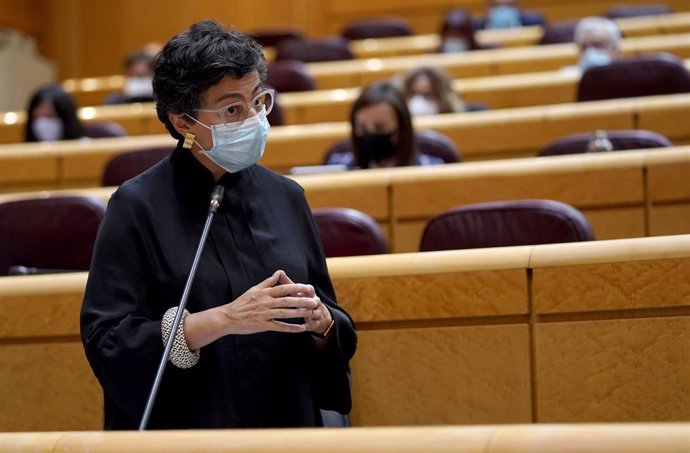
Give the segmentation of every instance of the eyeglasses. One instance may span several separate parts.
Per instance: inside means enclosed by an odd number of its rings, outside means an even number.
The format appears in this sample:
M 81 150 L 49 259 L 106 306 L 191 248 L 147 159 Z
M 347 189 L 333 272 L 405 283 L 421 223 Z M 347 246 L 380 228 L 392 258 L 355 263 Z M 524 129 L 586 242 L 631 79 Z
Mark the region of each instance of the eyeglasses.
M 269 89 L 263 91 L 253 98 L 248 104 L 244 102 L 236 102 L 225 106 L 219 109 L 194 109 L 195 112 L 217 113 L 220 119 L 222 124 L 243 122 L 247 117 L 251 109 L 258 113 L 264 108 L 267 116 L 273 108 L 275 90 Z

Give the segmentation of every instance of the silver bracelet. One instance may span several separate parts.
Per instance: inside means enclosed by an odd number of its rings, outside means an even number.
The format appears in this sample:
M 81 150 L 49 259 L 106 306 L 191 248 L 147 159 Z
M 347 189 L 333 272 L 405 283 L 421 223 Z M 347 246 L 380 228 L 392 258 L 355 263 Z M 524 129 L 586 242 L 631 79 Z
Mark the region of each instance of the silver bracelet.
M 185 369 L 190 368 L 198 363 L 200 355 L 200 349 L 192 351 L 188 347 L 184 333 L 184 320 L 189 314 L 188 310 L 184 310 L 181 321 L 175 334 L 172 348 L 170 353 L 169 360 L 172 364 L 179 368 Z M 170 335 L 178 307 L 172 307 L 165 312 L 162 319 L 161 328 L 163 344 L 166 344 Z

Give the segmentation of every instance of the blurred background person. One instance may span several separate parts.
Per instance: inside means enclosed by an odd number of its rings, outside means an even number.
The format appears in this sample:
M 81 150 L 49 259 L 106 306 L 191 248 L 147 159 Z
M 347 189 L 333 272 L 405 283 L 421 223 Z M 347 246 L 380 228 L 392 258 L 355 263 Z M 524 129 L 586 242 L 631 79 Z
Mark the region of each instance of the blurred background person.
M 31 96 L 27 108 L 27 119 L 25 125 L 25 141 L 30 142 L 44 142 L 82 138 L 84 134 L 82 125 L 77 116 L 77 111 L 71 96 L 63 90 L 60 86 L 51 84 L 41 87 Z
M 350 117 L 353 152 L 333 154 L 326 163 L 330 165 L 345 165 L 349 168 L 371 168 L 442 164 L 442 159 L 419 153 L 416 148 L 411 117 L 403 94 L 389 81 L 373 83 L 366 87 L 352 106 Z
M 123 92 L 112 95 L 107 98 L 105 104 L 118 104 L 138 102 L 153 102 L 153 96 L 152 80 L 153 74 L 153 60 L 157 52 L 155 47 L 152 46 L 137 50 L 129 55 L 125 60 L 124 65 L 125 69 L 126 79 Z
M 451 113 L 462 112 L 466 110 L 464 103 L 458 94 L 453 90 L 451 79 L 443 69 L 434 67 L 421 67 L 408 72 L 403 79 L 402 88 L 406 99 L 408 108 L 412 116 L 433 115 L 441 113 Z
M 486 5 L 486 18 L 477 18 L 475 24 L 475 28 L 480 29 L 500 29 L 539 25 L 544 26 L 547 22 L 543 14 L 539 11 L 527 10 L 522 10 L 518 0 L 487 0 Z
M 440 32 L 441 42 L 439 52 L 444 53 L 448 53 L 463 52 L 480 48 L 475 39 L 475 30 L 472 18 L 468 12 L 464 9 L 458 8 L 453 8 L 447 12 L 444 17 Z
M 580 51 L 579 68 L 583 72 L 591 67 L 607 65 L 620 57 L 620 43 L 622 35 L 619 26 L 612 20 L 602 17 L 587 17 L 578 22 L 575 32 L 575 41 Z
M 487 12 L 485 26 L 486 29 L 498 29 L 520 27 L 524 25 L 521 19 L 521 13 L 518 0 L 487 0 Z

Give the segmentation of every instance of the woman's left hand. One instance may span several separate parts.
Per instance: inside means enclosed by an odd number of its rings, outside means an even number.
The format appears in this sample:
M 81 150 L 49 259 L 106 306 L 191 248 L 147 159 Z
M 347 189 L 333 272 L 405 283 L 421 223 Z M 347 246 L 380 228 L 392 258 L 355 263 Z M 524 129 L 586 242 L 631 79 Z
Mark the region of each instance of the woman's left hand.
M 314 295 L 314 299 L 317 303 L 316 307 L 309 311 L 308 316 L 304 316 L 305 322 L 305 331 L 323 334 L 328 329 L 333 319 L 331 314 L 327 307 L 323 304 L 318 296 Z M 288 283 L 293 284 L 294 282 L 286 275 L 288 281 L 283 283 Z

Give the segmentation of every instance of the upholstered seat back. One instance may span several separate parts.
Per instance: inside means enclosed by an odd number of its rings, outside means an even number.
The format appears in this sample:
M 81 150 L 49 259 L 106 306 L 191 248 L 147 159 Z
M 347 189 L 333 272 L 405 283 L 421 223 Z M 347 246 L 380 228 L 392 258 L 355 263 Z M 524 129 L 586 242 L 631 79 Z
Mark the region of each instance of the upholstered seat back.
M 685 67 L 682 61 L 674 56 L 667 54 L 656 54 L 622 59 L 605 66 L 593 67 L 589 69 L 583 74 L 578 87 L 577 101 L 587 101 L 644 96 L 683 93 L 690 92 L 690 73 Z
M 32 199 L 13 201 L 0 204 L 0 275 L 6 275 L 11 267 L 18 266 L 48 270 L 89 270 L 92 251 L 97 232 L 105 213 L 105 204 L 98 199 L 86 197 L 57 197 L 42 199 Z
M 651 4 L 647 5 L 632 5 L 614 6 L 607 11 L 606 16 L 611 19 L 634 17 L 658 15 L 671 14 L 673 12 L 671 8 L 662 4 Z
M 280 60 L 268 65 L 266 84 L 272 86 L 279 92 L 285 92 L 308 91 L 316 89 L 316 83 L 313 77 L 308 71 L 304 62 L 296 60 Z
M 327 61 L 346 60 L 353 59 L 353 55 L 349 49 L 349 41 L 341 37 L 333 37 L 329 38 L 309 39 L 296 39 L 279 42 L 276 46 L 276 61 L 289 59 L 305 62 L 314 62 Z
M 414 34 L 407 20 L 401 17 L 383 17 L 350 22 L 342 32 L 342 36 L 351 40 L 370 39 L 391 37 L 408 36 Z
M 617 130 L 613 131 L 607 131 L 608 139 L 611 143 L 614 151 L 651 148 L 671 147 L 673 144 L 669 139 L 662 135 L 651 131 L 643 130 Z M 590 142 L 593 138 L 593 133 L 578 133 L 561 138 L 551 143 L 539 151 L 538 156 L 546 156 L 570 154 L 586 153 Z
M 107 121 L 101 122 L 86 122 L 82 124 L 85 137 L 92 138 L 99 138 L 122 137 L 127 135 L 127 133 L 121 125 L 115 122 Z
M 440 214 L 428 222 L 423 233 L 420 250 L 425 251 L 478 248 L 556 243 L 593 240 L 594 236 L 587 220 L 580 211 L 566 204 L 550 200 L 521 200 L 483 203 L 457 207 Z
M 172 147 L 155 147 L 136 150 L 116 155 L 112 157 L 105 167 L 102 179 L 103 186 L 117 186 L 141 173 L 160 161 L 164 158 L 172 151 Z
M 380 254 L 388 252 L 388 248 L 379 226 L 373 218 L 359 211 L 346 208 L 319 208 L 312 211 L 318 228 L 325 254 L 328 257 Z

